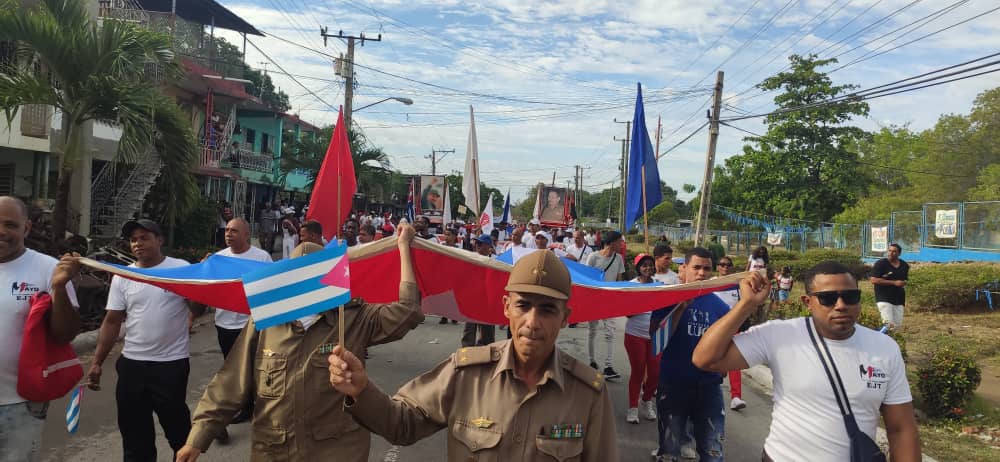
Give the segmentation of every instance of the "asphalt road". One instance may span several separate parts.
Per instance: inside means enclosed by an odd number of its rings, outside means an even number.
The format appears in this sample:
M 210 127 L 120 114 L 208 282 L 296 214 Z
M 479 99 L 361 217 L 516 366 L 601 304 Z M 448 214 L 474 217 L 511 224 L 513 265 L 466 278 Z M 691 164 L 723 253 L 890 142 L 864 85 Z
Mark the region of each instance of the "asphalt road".
M 85 391 L 83 400 L 79 432 L 74 435 L 67 435 L 63 414 L 67 402 L 66 398 L 52 403 L 44 434 L 43 447 L 39 460 L 46 462 L 77 461 L 81 462 L 121 460 L 121 440 L 117 428 L 114 395 L 115 373 L 113 365 L 118 356 L 119 345 L 105 363 L 102 392 Z M 369 373 L 384 391 L 396 390 L 402 383 L 431 368 L 460 346 L 462 324 L 439 325 L 437 317 L 428 317 L 427 321 L 398 342 L 370 349 Z M 732 461 L 759 461 L 761 452 L 770 422 L 771 401 L 769 396 L 751 385 L 744 377 L 744 397 L 749 406 L 741 412 L 729 411 L 727 416 L 725 450 L 726 459 Z M 656 445 L 656 422 L 643 420 L 639 425 L 625 423 L 627 392 L 625 380 L 608 383 L 615 405 L 621 457 L 623 461 L 651 461 L 650 452 Z M 203 318 L 191 339 L 191 376 L 189 382 L 188 404 L 192 411 L 215 371 L 220 367 L 222 359 L 210 315 Z M 373 437 L 369 460 L 379 462 L 424 462 L 445 461 L 445 432 L 440 432 L 407 448 L 394 446 L 377 436 Z M 215 444 L 198 460 L 208 462 L 231 462 L 249 460 L 250 426 L 245 424 L 229 426 L 230 442 L 226 445 Z M 563 329 L 558 347 L 586 361 L 587 329 L 582 323 L 578 328 Z M 614 367 L 626 377 L 629 368 L 622 341 L 624 319 L 619 321 Z M 157 423 L 159 461 L 170 461 L 172 454 Z M 497 330 L 498 338 L 507 336 L 505 331 Z M 81 358 L 88 365 L 90 356 Z

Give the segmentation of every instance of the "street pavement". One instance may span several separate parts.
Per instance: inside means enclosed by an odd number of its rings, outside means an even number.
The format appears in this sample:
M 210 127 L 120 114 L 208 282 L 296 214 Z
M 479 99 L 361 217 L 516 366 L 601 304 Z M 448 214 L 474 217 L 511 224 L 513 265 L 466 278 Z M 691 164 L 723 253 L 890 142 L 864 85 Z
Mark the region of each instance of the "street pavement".
M 117 429 L 114 396 L 116 377 L 114 365 L 120 350 L 120 343 L 105 362 L 102 392 L 85 390 L 78 433 L 73 435 L 66 434 L 64 414 L 67 398 L 53 402 L 47 419 L 39 461 L 47 462 L 77 461 L 81 462 L 121 460 L 121 440 Z M 462 324 L 438 325 L 438 317 L 428 316 L 426 321 L 400 341 L 372 348 L 367 362 L 372 380 L 387 392 L 396 390 L 400 385 L 437 364 L 460 346 Z M 759 461 L 770 423 L 771 398 L 756 388 L 744 377 L 744 397 L 749 407 L 739 412 L 727 411 L 725 450 L 726 459 L 732 461 Z M 624 319 L 620 319 L 616 335 L 615 368 L 624 375 L 620 380 L 608 382 L 614 403 L 621 461 L 651 461 L 650 451 L 656 447 L 656 422 L 643 420 L 638 425 L 626 423 L 628 361 L 622 343 Z M 192 412 L 209 381 L 223 361 L 210 314 L 199 319 L 191 339 L 191 373 L 187 400 Z M 373 436 L 369 460 L 377 462 L 432 462 L 445 460 L 446 434 L 440 432 L 411 446 L 401 447 L 390 444 L 380 437 Z M 235 462 L 249 459 L 250 424 L 229 426 L 230 442 L 226 445 L 215 444 L 198 460 L 208 462 Z M 565 328 L 560 335 L 558 347 L 587 362 L 587 329 L 585 323 L 575 328 Z M 172 453 L 157 422 L 158 461 L 171 461 Z M 497 339 L 506 338 L 506 331 L 497 329 Z M 598 335 L 598 351 L 601 356 L 602 335 Z M 80 357 L 89 366 L 90 354 Z M 729 397 L 727 385 L 723 396 Z

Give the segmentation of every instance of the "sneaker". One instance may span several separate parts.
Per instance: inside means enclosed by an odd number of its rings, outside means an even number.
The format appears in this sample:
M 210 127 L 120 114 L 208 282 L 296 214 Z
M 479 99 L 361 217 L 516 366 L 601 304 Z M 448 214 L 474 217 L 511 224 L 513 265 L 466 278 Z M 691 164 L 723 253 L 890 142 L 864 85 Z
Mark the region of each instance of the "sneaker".
M 692 444 L 681 446 L 681 457 L 684 459 L 698 459 L 698 454 L 695 448 L 693 442 Z
M 626 416 L 626 420 L 628 423 L 637 424 L 639 423 L 638 408 L 628 408 Z
M 741 399 L 742 398 L 737 397 L 733 397 L 731 401 L 731 405 L 730 406 L 732 410 L 741 410 L 745 408 L 746 408 L 746 402 Z
M 621 378 L 621 375 L 611 367 L 606 367 L 604 370 L 603 374 L 605 378 L 609 380 Z
M 448 319 L 444 317 L 441 317 L 439 323 L 440 324 L 446 324 L 448 323 Z
M 591 363 L 590 361 L 590 367 L 596 370 L 598 370 L 599 369 L 597 363 L 592 361 Z
M 640 401 L 639 405 L 643 412 L 643 417 L 648 420 L 654 421 L 658 419 L 657 418 L 656 410 L 654 401 Z

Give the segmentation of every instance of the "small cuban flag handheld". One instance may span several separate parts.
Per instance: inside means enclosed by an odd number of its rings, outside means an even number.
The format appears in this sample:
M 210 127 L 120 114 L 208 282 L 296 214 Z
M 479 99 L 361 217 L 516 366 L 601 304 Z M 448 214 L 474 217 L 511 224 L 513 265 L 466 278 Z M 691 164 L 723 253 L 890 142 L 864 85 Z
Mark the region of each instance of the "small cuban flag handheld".
M 84 385 L 78 385 L 73 391 L 66 410 L 66 420 L 67 430 L 69 434 L 74 434 L 78 431 L 82 397 Z
M 256 328 L 261 330 L 309 315 L 323 312 L 344 304 L 350 300 L 350 278 L 346 245 L 340 244 L 298 258 L 283 260 L 242 276 L 244 290 Z
M 664 351 L 669 341 L 672 330 L 672 319 L 674 311 L 672 309 L 660 323 L 657 329 L 654 333 L 652 341 L 653 355 L 655 356 Z

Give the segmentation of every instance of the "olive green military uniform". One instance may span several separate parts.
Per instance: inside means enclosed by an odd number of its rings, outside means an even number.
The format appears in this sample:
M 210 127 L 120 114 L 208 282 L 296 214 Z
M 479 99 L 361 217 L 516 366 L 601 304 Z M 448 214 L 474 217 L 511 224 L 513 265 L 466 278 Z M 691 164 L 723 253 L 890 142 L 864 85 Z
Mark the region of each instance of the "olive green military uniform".
M 330 387 L 327 358 L 338 337 L 337 310 L 325 311 L 308 330 L 297 321 L 276 326 L 258 332 L 251 321 L 243 330 L 223 366 L 208 386 L 193 415 L 193 425 L 186 444 L 206 451 L 216 434 L 228 424 L 250 396 L 254 396 L 251 460 L 268 462 L 312 460 L 319 461 L 368 461 L 370 433 L 359 427 L 343 409 L 345 396 Z M 417 284 L 403 282 L 400 286 L 398 302 L 384 305 L 368 304 L 356 299 L 345 305 L 345 342 L 347 350 L 364 353 L 369 346 L 398 340 L 423 321 Z
M 485 346 L 462 348 L 432 370 L 407 383 L 391 399 L 370 382 L 356 400 L 348 399 L 348 411 L 360 424 L 395 444 L 409 445 L 444 428 L 448 431 L 447 460 L 456 462 L 479 461 L 586 461 L 614 462 L 618 460 L 616 434 L 612 404 L 602 376 L 586 365 L 556 348 L 535 390 L 531 390 L 515 376 L 513 345 L 507 340 Z

